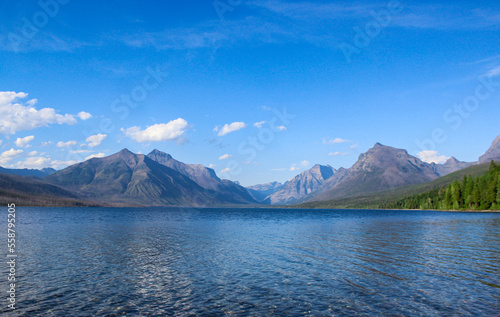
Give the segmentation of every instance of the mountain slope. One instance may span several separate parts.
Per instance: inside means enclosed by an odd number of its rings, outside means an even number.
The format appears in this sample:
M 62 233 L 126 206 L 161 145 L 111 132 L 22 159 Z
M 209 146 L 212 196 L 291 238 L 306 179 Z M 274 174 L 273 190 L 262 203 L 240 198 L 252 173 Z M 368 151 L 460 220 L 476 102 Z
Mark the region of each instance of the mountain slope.
M 474 165 L 464 169 L 451 173 L 447 175 L 425 183 L 408 185 L 369 194 L 344 198 L 321 201 L 309 201 L 293 207 L 308 208 L 382 208 L 387 204 L 398 200 L 408 196 L 421 194 L 426 192 L 444 187 L 456 180 L 462 180 L 466 176 L 478 177 L 483 175 L 488 172 L 489 164 L 483 164 L 479 165 Z
M 265 198 L 264 202 L 270 204 L 276 205 L 277 204 L 285 204 L 296 203 L 308 195 L 316 191 L 325 181 L 333 176 L 337 171 L 329 165 L 325 166 L 317 164 L 310 169 L 301 173 L 292 179 L 288 181 L 278 190 Z
M 3 205 L 13 203 L 17 206 L 93 206 L 97 205 L 96 203 L 79 200 L 76 194 L 67 190 L 32 177 L 27 177 L 16 175 L 0 174 L 0 203 Z
M 317 201 L 362 195 L 406 185 L 422 183 L 437 179 L 439 175 L 430 164 L 422 162 L 421 160 L 408 154 L 406 150 L 398 149 L 377 143 L 375 146 L 359 156 L 358 160 L 352 167 L 345 171 L 342 177 L 331 182 L 327 181 L 309 201 Z
M 477 162 L 466 162 L 458 161 L 455 157 L 451 157 L 443 164 L 439 164 L 431 163 L 435 170 L 439 176 L 443 176 L 468 167 L 477 164 Z
M 147 157 L 163 165 L 175 170 L 180 173 L 190 178 L 201 186 L 207 188 L 215 189 L 221 180 L 217 176 L 213 169 L 207 168 L 200 164 L 186 164 L 176 160 L 172 158 L 172 156 L 159 150 L 155 149 L 147 155 Z
M 176 160 L 170 155 L 155 149 L 146 156 L 156 162 L 172 169 L 189 178 L 201 187 L 210 190 L 218 200 L 224 201 L 230 203 L 239 204 L 258 203 L 245 188 L 229 180 L 222 180 L 216 175 L 215 171 L 200 164 L 187 164 Z
M 500 209 L 500 166 L 491 162 L 486 173 L 478 177 L 465 177 L 461 180 L 456 180 L 449 185 L 420 194 L 407 196 L 394 202 L 390 202 L 383 205 L 383 208 L 414 209 L 464 210 L 496 210 Z
M 45 168 L 40 170 L 36 169 L 11 169 L 0 167 L 0 173 L 12 175 L 27 176 L 33 176 L 37 177 L 42 178 L 51 174 L 57 171 L 51 168 Z
M 170 168 L 154 161 L 142 154 L 135 154 L 125 149 L 115 154 L 102 158 L 95 158 L 73 165 L 44 178 L 45 181 L 68 188 L 76 192 L 84 198 L 113 203 L 148 205 L 177 205 L 200 206 L 219 204 L 226 202 L 217 198 L 217 194 L 201 187 L 189 178 Z
M 498 135 L 492 143 L 490 147 L 479 159 L 479 164 L 489 163 L 492 160 L 496 161 L 500 161 L 500 136 L 499 137 Z
M 280 189 L 280 188 L 284 185 L 280 183 L 275 181 L 268 183 L 255 185 L 246 187 L 246 188 L 255 200 L 259 201 L 260 202 L 264 201 L 267 196 L 271 195 Z

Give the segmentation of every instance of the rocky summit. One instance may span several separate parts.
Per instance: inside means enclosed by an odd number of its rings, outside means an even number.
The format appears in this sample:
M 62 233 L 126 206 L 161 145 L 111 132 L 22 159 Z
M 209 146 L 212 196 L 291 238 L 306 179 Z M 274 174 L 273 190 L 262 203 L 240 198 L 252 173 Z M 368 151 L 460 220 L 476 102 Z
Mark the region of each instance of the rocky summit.
M 360 155 L 357 162 L 350 168 L 342 172 L 342 177 L 326 182 L 310 200 L 325 200 L 360 195 L 394 188 L 405 185 L 421 183 L 430 181 L 439 177 L 439 175 L 430 164 L 423 162 L 419 159 L 408 154 L 406 150 L 394 148 L 377 143 L 365 153 Z
M 286 182 L 279 190 L 265 198 L 264 202 L 270 204 L 288 204 L 297 202 L 319 189 L 324 182 L 335 174 L 336 170 L 332 167 L 328 165 L 325 166 L 317 164 L 310 169 L 301 173 L 292 179 Z
M 495 138 L 490 147 L 486 152 L 485 154 L 480 157 L 479 158 L 479 164 L 488 163 L 492 160 L 496 161 L 500 161 L 500 135 Z
M 477 162 L 465 162 L 457 160 L 455 157 L 450 157 L 445 163 L 441 164 L 431 163 L 435 170 L 439 175 L 440 176 L 444 176 L 454 172 L 468 167 L 477 164 Z
M 205 206 L 225 204 L 237 202 L 241 203 L 252 202 L 251 196 L 243 189 L 250 200 L 242 201 L 238 198 L 229 197 L 226 193 L 221 193 L 216 190 L 201 186 L 188 175 L 189 168 L 177 162 L 172 162 L 178 165 L 182 173 L 173 168 L 169 167 L 141 154 L 135 154 L 126 149 L 115 154 L 102 158 L 95 158 L 73 165 L 44 178 L 44 180 L 52 184 L 74 191 L 82 198 L 100 202 L 136 205 L 154 205 Z M 230 185 L 219 180 L 224 188 L 230 187 Z M 165 159 L 171 160 L 168 155 L 163 155 Z

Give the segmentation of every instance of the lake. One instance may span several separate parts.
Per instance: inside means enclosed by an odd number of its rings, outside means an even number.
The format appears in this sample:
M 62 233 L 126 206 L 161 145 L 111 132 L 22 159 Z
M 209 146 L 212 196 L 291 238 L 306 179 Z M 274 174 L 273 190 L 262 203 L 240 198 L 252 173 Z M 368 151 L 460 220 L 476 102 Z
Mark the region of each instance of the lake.
M 500 307 L 500 213 L 456 213 L 429 211 L 325 210 L 214 208 L 36 208 L 18 207 L 16 212 L 17 246 L 17 309 L 13 312 L 7 309 L 7 259 L 2 266 L 2 312 L 8 316 L 107 316 L 120 315 L 135 316 L 158 315 L 187 316 L 248 315 L 379 316 L 498 316 Z M 4 241 L 4 258 L 7 251 L 7 207 L 1 221 L 0 241 Z

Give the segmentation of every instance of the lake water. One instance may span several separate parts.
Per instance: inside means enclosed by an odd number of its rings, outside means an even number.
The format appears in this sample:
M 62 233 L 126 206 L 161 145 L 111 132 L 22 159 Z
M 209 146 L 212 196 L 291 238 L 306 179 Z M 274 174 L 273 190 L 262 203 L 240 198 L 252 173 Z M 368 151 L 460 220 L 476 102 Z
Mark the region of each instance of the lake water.
M 322 210 L 271 209 L 87 208 L 29 208 L 17 207 L 17 307 L 14 313 L 7 309 L 7 261 L 1 266 L 1 311 L 8 316 L 111 316 L 116 315 L 139 316 L 165 315 L 180 316 L 248 315 L 257 316 L 285 315 L 342 316 L 498 316 L 500 311 L 500 214 L 456 213 L 424 211 Z M 6 259 L 6 216 L 1 218 L 0 241 Z

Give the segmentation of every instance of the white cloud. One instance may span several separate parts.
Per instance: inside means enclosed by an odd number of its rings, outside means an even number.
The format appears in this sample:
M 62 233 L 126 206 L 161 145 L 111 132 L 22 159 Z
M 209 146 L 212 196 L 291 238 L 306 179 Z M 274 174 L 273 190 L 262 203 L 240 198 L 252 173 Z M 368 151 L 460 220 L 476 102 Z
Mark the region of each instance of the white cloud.
M 234 122 L 230 124 L 226 124 L 219 129 L 216 127 L 218 132 L 218 136 L 223 136 L 227 134 L 244 128 L 248 125 L 243 122 Z
M 267 121 L 262 121 L 254 123 L 254 126 L 260 129 L 260 127 L 261 129 L 263 125 L 267 123 Z
M 301 162 L 301 165 L 305 167 L 309 166 L 310 164 L 311 163 L 307 160 L 305 160 Z
M 163 30 L 129 32 L 118 34 L 112 38 L 133 47 L 150 47 L 160 50 L 209 48 L 216 49 L 223 47 L 230 47 L 242 41 L 246 42 L 267 44 L 271 43 L 304 42 L 323 47 L 338 47 L 343 38 L 337 32 L 333 32 L 331 27 L 341 23 L 354 23 L 358 24 L 362 21 L 374 20 L 372 15 L 386 9 L 386 5 L 380 2 L 367 4 L 353 3 L 324 3 L 317 1 L 253 0 L 246 3 L 260 10 L 265 10 L 263 14 L 243 17 L 242 19 L 226 19 L 222 28 L 217 18 L 201 23 L 192 24 L 186 27 L 170 28 Z M 405 4 L 404 12 L 389 16 L 391 17 L 390 27 L 419 28 L 457 29 L 470 28 L 494 28 L 498 27 L 499 15 L 498 10 L 492 9 L 488 10 L 466 9 L 461 5 L 427 4 Z M 229 1 L 222 1 L 221 4 Z
M 18 41 L 15 34 L 13 40 L 10 44 L 9 41 L 5 40 L 0 41 L 0 50 L 16 52 L 31 52 L 35 51 L 54 52 L 62 51 L 65 52 L 69 52 L 81 47 L 92 45 L 91 43 L 79 41 L 65 36 L 56 35 L 56 34 L 48 30 L 44 32 L 29 33 L 32 35 L 25 34 L 31 37 L 29 41 L 25 40 Z M 29 32 L 39 31 L 38 27 Z M 45 6 L 43 10 L 53 10 Z M 57 14 L 57 10 L 55 11 L 50 11 L 53 13 Z M 43 24 L 48 23 L 47 19 Z M 38 21 L 42 24 L 42 19 Z M 19 35 L 24 35 L 23 33 L 19 33 Z M 62 1 L 58 2 L 62 4 Z
M 16 162 L 15 168 L 22 168 L 39 169 L 43 168 L 50 167 L 57 169 L 65 168 L 66 167 L 78 163 L 78 161 L 72 160 L 67 161 L 53 160 L 51 158 L 47 157 L 36 156 L 28 157 L 23 161 Z
M 284 171 L 288 169 L 285 168 L 278 168 L 274 169 L 271 169 L 271 171 Z
M 493 77 L 500 75 L 500 66 L 496 66 L 486 73 L 486 76 Z
M 327 155 L 331 156 L 345 156 L 350 154 L 348 153 L 343 153 L 336 151 L 338 152 L 332 152 Z
M 437 163 L 437 164 L 446 162 L 449 158 L 444 155 L 439 155 L 437 151 L 422 151 L 417 154 L 417 156 L 423 161 L 429 163 Z
M 349 142 L 351 141 L 347 140 L 340 138 L 333 138 L 335 139 L 327 138 L 323 138 L 323 144 L 337 144 L 342 143 Z
M 57 113 L 55 109 L 51 108 L 43 108 L 39 110 L 33 107 L 37 103 L 36 99 L 29 100 L 23 104 L 18 101 L 27 97 L 28 94 L 21 92 L 4 91 L 0 93 L 0 134 L 13 134 L 19 131 L 26 130 L 31 130 L 51 124 L 76 124 L 77 122 L 74 116 L 69 114 L 62 115 Z
M 246 161 L 241 162 L 245 165 L 259 165 L 260 163 L 258 162 Z
M 38 155 L 38 152 L 36 151 L 32 151 L 26 155 L 30 156 L 34 156 Z
M 208 167 L 212 169 L 214 169 L 216 166 L 217 165 L 211 164 L 210 163 Z
M 77 116 L 82 120 L 86 120 L 92 117 L 93 116 L 89 113 L 84 111 L 82 111 L 77 114 Z
M 66 161 L 62 161 L 56 160 L 50 162 L 50 167 L 54 168 L 55 169 L 59 169 L 64 168 L 71 165 L 78 163 L 78 161 L 72 160 Z
M 60 141 L 55 145 L 60 148 L 73 146 L 77 144 L 77 142 L 75 141 L 70 141 L 64 142 Z
M 229 154 L 225 154 L 221 156 L 220 155 L 219 160 L 223 160 L 228 159 L 232 157 L 233 156 Z
M 107 136 L 106 134 L 96 134 L 98 135 L 93 135 L 86 138 L 86 142 L 89 142 L 88 146 L 92 148 L 93 147 L 99 146 L 102 142 Z
M 295 166 L 291 166 L 289 170 L 290 171 L 295 171 L 300 170 L 300 168 Z
M 52 144 L 54 142 L 51 141 L 47 141 L 49 142 L 42 142 L 41 145 L 44 146 L 48 146 Z
M 21 147 L 28 147 L 30 146 L 29 143 L 34 140 L 34 136 L 32 134 L 31 136 L 27 136 L 23 138 L 17 138 L 15 142 L 16 146 Z
M 90 159 L 93 158 L 101 158 L 105 156 L 105 154 L 103 153 L 99 153 L 97 154 L 93 154 L 88 156 L 84 159 L 85 161 Z
M 222 173 L 226 173 L 231 169 L 227 167 L 223 169 L 219 172 Z
M 12 147 L 10 150 L 3 152 L 0 156 L 0 165 L 4 165 L 10 163 L 13 159 L 18 157 L 22 155 L 23 151 L 24 150 L 14 150 Z
M 295 19 L 303 20 L 313 20 L 315 21 L 327 19 L 341 19 L 358 18 L 368 16 L 368 10 L 377 8 L 377 5 L 373 4 L 348 4 L 328 3 L 299 2 L 273 1 L 254 1 L 253 4 L 262 7 L 274 13 Z
M 44 157 L 29 157 L 24 161 L 16 163 L 16 167 L 20 168 L 39 169 L 51 166 L 51 162 L 50 158 Z
M 284 126 L 282 124 L 281 126 L 277 126 L 276 128 L 281 131 L 284 131 L 288 129 Z
M 356 149 L 359 145 L 360 144 L 354 144 L 348 147 L 350 148 L 348 149 L 352 150 Z
M 3 140 L 0 140 L 0 146 L 2 144 Z
M 170 141 L 175 140 L 181 137 L 186 131 L 189 127 L 187 121 L 181 118 L 179 118 L 169 122 L 165 124 L 156 124 L 148 127 L 144 130 L 141 130 L 140 127 L 136 126 L 126 129 L 121 129 L 122 132 L 128 137 L 139 143 L 155 141 Z
M 71 151 L 70 152 L 70 153 L 75 154 L 87 153 L 91 151 L 89 150 L 73 150 Z

